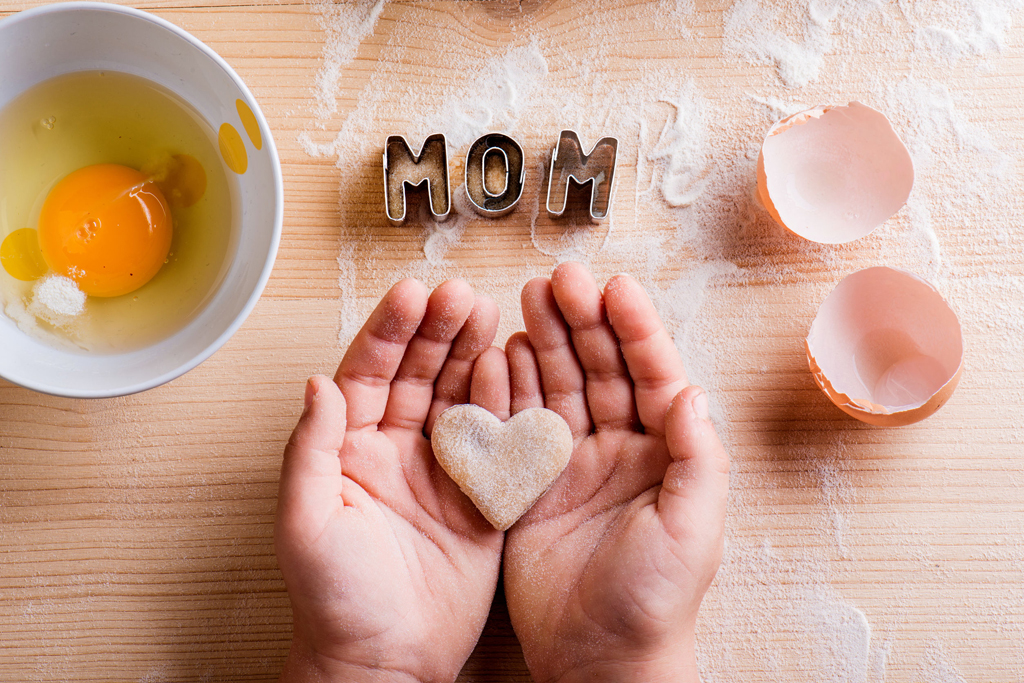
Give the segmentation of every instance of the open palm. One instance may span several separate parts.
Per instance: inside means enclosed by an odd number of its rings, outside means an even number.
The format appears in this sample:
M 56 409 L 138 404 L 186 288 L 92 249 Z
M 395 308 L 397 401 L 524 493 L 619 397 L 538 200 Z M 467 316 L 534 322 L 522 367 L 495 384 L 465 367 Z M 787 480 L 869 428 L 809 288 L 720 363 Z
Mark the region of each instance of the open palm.
M 513 414 L 528 407 L 544 406 L 564 416 L 574 433 L 575 448 L 569 466 L 552 488 L 507 534 L 504 573 L 509 613 L 535 681 L 697 681 L 693 636 L 697 609 L 720 563 L 729 462 L 706 415 L 706 397 L 698 387 L 689 387 L 679 355 L 641 286 L 626 275 L 611 279 L 603 295 L 591 276 L 580 264 L 562 264 L 548 280 L 539 278 L 525 285 L 522 298 L 527 333 L 512 336 L 506 348 L 510 380 L 510 410 Z M 480 363 L 499 363 L 490 353 Z
M 469 400 L 471 370 L 478 355 L 492 343 L 499 313 L 491 300 L 474 296 L 467 283 L 450 280 L 428 296 L 424 285 L 408 279 L 392 287 L 351 344 L 333 380 L 314 376 L 307 387 L 307 407 L 288 444 L 283 465 L 275 537 L 279 562 L 293 606 L 295 634 L 282 680 L 388 680 L 453 681 L 480 636 L 495 589 L 503 540 L 435 462 L 428 438 L 435 417 L 447 406 Z

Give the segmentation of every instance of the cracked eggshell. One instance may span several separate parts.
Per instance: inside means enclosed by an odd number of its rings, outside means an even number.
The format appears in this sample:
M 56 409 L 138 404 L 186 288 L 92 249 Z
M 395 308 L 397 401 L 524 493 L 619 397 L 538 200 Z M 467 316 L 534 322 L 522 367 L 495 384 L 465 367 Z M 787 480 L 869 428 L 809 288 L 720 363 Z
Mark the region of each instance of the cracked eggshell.
M 963 368 L 963 342 L 960 324 L 955 314 L 937 290 L 928 282 L 909 272 L 886 267 L 874 267 L 855 272 L 839 283 L 821 305 L 806 339 L 806 348 L 809 365 L 816 382 L 834 404 L 851 416 L 870 424 L 882 426 L 902 426 L 922 420 L 937 411 L 951 396 L 958 383 Z
M 898 211 L 907 202 L 914 180 L 914 170 L 909 152 L 883 114 L 858 102 L 851 102 L 845 106 L 819 106 L 790 116 L 776 123 L 769 131 L 760 151 L 757 167 L 757 185 L 759 198 L 775 220 L 794 233 L 812 241 L 833 244 L 844 243 L 866 236 Z

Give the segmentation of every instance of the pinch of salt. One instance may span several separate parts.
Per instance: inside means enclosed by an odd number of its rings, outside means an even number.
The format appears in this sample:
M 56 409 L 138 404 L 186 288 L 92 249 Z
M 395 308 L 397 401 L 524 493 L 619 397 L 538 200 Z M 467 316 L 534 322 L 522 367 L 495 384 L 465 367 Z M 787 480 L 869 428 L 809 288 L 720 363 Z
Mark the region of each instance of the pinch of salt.
M 33 300 L 55 314 L 61 316 L 73 317 L 83 313 L 86 298 L 86 294 L 79 289 L 75 281 L 67 277 L 55 274 L 51 274 L 36 282 L 33 288 Z

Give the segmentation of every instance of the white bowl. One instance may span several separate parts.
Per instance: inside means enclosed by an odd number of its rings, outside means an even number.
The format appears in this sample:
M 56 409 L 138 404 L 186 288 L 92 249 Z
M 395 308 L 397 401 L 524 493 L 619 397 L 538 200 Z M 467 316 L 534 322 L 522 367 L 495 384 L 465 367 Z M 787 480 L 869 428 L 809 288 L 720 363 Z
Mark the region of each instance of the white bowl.
M 153 345 L 130 352 L 111 354 L 91 354 L 58 349 L 26 334 L 0 312 L 0 377 L 37 391 L 64 396 L 93 398 L 118 396 L 146 390 L 176 378 L 205 360 L 227 341 L 253 309 L 269 277 L 279 244 L 283 217 L 283 191 L 279 159 L 267 123 L 249 90 L 226 62 L 196 38 L 165 20 L 135 9 L 93 2 L 71 2 L 25 11 L 0 21 L 0 109 L 35 84 L 66 73 L 97 70 L 116 71 L 143 77 L 166 88 L 190 104 L 216 132 L 227 123 L 241 134 L 249 162 L 244 174 L 225 171 L 236 191 L 230 264 L 218 288 L 202 310 L 183 329 Z M 238 100 L 252 111 L 260 136 L 250 135 L 240 117 Z M 262 138 L 261 150 L 252 140 Z

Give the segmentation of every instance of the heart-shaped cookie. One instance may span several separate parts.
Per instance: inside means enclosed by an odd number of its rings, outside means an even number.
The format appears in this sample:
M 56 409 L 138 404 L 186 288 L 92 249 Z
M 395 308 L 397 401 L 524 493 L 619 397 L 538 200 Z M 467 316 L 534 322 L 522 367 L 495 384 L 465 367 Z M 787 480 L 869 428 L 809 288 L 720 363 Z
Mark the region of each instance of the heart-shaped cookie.
M 542 408 L 532 408 L 520 412 L 504 423 L 485 409 L 475 405 L 455 405 L 445 411 L 435 420 L 431 440 L 436 460 L 495 528 L 505 531 L 530 508 L 551 485 L 569 462 L 573 446 L 572 434 L 564 419 L 553 411 Z

